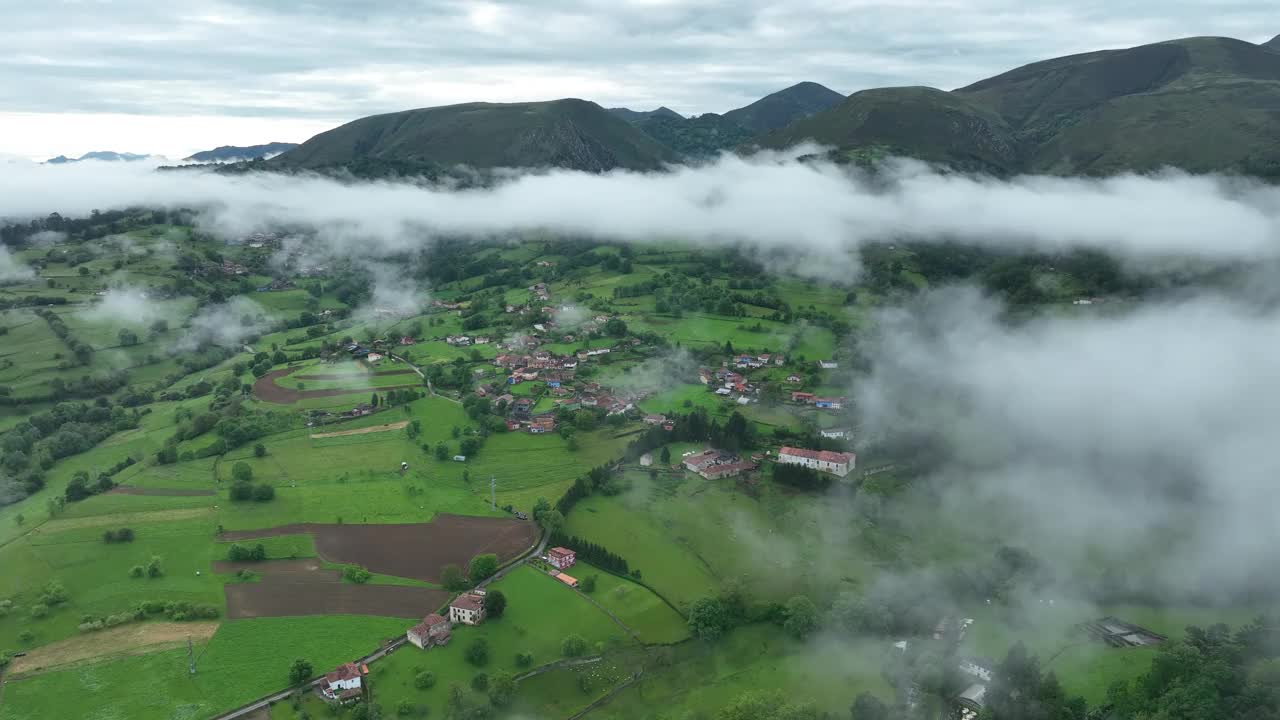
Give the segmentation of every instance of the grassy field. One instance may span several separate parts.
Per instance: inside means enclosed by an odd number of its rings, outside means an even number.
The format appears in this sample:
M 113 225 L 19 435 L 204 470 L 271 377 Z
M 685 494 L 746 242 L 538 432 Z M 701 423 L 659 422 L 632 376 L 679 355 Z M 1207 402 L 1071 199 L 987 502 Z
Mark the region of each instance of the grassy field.
M 642 642 L 649 644 L 669 644 L 683 641 L 690 636 L 687 622 L 684 618 L 649 589 L 637 583 L 608 573 L 584 563 L 574 567 L 570 572 L 580 579 L 593 575 L 598 579 L 596 589 L 589 597 L 614 614 L 626 625 L 638 634 Z
M 28 720 L 32 718 L 100 718 L 108 720 L 169 720 L 173 718 L 203 718 L 228 710 L 287 684 L 289 666 L 295 658 L 308 659 L 319 673 L 375 650 L 380 639 L 392 637 L 404 632 L 405 620 L 364 616 L 269 618 L 224 622 L 210 642 L 196 649 L 198 670 L 195 676 L 188 675 L 186 648 L 118 659 L 45 673 L 7 683 L 0 709 L 0 720 Z
M 809 701 L 836 717 L 846 716 L 855 695 L 868 690 L 891 703 L 893 691 L 880 676 L 881 657 L 889 648 L 884 644 L 842 642 L 802 644 L 785 636 L 775 626 L 757 625 L 735 630 L 717 644 L 687 643 L 665 652 L 659 661 L 650 663 L 642 680 L 618 695 L 590 716 L 623 720 L 655 718 L 677 720 L 688 717 L 714 717 L 716 711 L 744 693 L 761 689 L 779 689 L 797 701 Z
M 719 587 L 725 580 L 743 580 L 763 599 L 782 600 L 799 593 L 822 594 L 862 580 L 875 571 L 859 546 L 856 530 L 837 520 L 844 516 L 830 498 L 781 492 L 763 481 L 749 494 L 732 480 L 711 482 L 686 474 L 650 480 L 646 473 L 630 472 L 631 489 L 618 497 L 593 496 L 579 503 L 568 516 L 567 531 L 603 545 L 627 558 L 632 567 L 640 568 L 646 581 L 680 608 Z

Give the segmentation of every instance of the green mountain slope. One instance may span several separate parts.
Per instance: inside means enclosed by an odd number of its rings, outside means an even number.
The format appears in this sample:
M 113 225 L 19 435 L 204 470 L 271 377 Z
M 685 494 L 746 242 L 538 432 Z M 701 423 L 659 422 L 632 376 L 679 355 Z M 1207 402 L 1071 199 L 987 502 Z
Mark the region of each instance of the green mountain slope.
M 1016 168 L 1020 162 L 1017 144 L 1008 125 L 997 113 L 969 102 L 961 96 L 928 87 L 903 87 L 868 90 L 855 93 L 837 107 L 802 120 L 762 138 L 760 144 L 765 147 L 783 148 L 810 141 L 835 148 L 850 156 L 865 152 L 906 155 L 975 171 L 1005 172 Z
M 800 119 L 831 108 L 844 100 L 844 96 L 817 83 L 802 82 L 764 97 L 744 107 L 726 112 L 723 117 L 757 134 L 763 133 L 786 126 Z
M 596 172 L 619 168 L 650 170 L 677 158 L 674 152 L 594 103 L 574 98 L 555 101 L 505 104 L 473 103 L 406 111 L 363 118 L 318 135 L 269 162 L 283 168 L 319 169 L 342 166 L 377 172 L 381 164 L 399 171 L 435 171 L 462 165 L 483 169 L 501 167 L 556 167 Z
M 712 156 L 721 151 L 736 147 L 754 137 L 750 131 L 720 115 L 708 113 L 694 118 L 653 116 L 636 123 L 636 127 L 681 155 L 690 158 L 703 158 Z
M 1227 38 L 1190 38 L 1127 49 L 1088 53 L 1034 63 L 950 92 L 920 88 L 896 88 L 857 93 L 838 106 L 768 136 L 761 144 L 782 148 L 809 139 L 838 148 L 846 155 L 885 150 L 968 168 L 986 166 L 996 171 L 1106 174 L 1124 171 L 1149 171 L 1172 165 L 1194 172 L 1237 171 L 1271 175 L 1280 172 L 1280 54 L 1270 48 Z

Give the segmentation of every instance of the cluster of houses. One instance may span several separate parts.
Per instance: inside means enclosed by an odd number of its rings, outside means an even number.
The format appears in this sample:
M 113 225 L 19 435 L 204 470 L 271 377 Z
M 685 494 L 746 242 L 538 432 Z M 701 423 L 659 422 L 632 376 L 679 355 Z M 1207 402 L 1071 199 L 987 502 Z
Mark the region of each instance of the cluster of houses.
M 737 368 L 754 369 L 758 369 L 772 365 L 776 365 L 780 366 L 785 364 L 785 356 L 778 354 L 763 354 L 757 355 L 744 354 L 733 357 L 733 363 Z
M 741 405 L 746 405 L 757 401 L 756 397 L 759 392 L 759 387 L 748 381 L 746 377 L 740 373 L 724 368 L 713 370 L 705 368 L 699 368 L 699 381 L 703 384 L 709 386 L 716 385 L 715 394 L 732 400 Z
M 709 449 L 701 451 L 692 451 L 683 456 L 681 462 L 684 468 L 699 475 L 705 479 L 712 480 L 738 476 L 743 473 L 754 470 L 758 467 L 755 462 L 743 461 L 734 453 L 716 449 Z
M 784 446 L 778 451 L 777 462 L 784 464 L 801 466 L 821 472 L 833 474 L 843 478 L 856 466 L 856 454 L 848 452 L 818 451 Z
M 820 409 L 842 409 L 847 400 L 845 396 L 818 396 L 814 393 L 798 391 L 791 392 L 791 401 L 797 404 L 813 406 Z
M 477 337 L 462 335 L 450 335 L 445 338 L 448 345 L 459 347 L 466 347 L 474 345 L 483 345 L 491 343 L 491 339 L 487 337 Z
M 278 248 L 282 245 L 283 239 L 278 233 L 272 232 L 255 232 L 241 239 L 239 243 L 253 249 Z

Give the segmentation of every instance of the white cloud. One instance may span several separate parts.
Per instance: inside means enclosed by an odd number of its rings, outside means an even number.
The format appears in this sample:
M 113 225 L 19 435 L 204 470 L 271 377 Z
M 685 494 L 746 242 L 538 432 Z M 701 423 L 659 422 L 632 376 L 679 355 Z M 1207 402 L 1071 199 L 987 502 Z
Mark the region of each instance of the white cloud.
M 91 322 L 119 327 L 144 327 L 161 318 L 169 318 L 170 314 L 166 312 L 161 303 L 153 299 L 149 299 L 143 291 L 136 288 L 127 287 L 108 290 L 101 300 L 89 308 L 79 312 Z
M 934 472 L 943 496 L 938 504 L 951 515 L 1011 529 L 1010 544 L 1025 543 L 1062 569 L 1095 569 L 1098 558 L 1134 562 L 1125 575 L 1153 589 L 1228 594 L 1249 588 L 1271 559 L 1280 531 L 1270 517 L 1280 501 L 1280 490 L 1274 482 L 1280 463 L 1271 446 L 1280 428 L 1280 407 L 1271 401 L 1280 390 L 1280 369 L 1270 359 L 1280 352 L 1280 310 L 1207 296 L 1176 303 L 1158 303 L 1103 316 L 1044 317 L 1013 327 L 998 319 L 1002 308 L 972 292 L 952 290 L 929 296 L 917 306 L 884 314 L 878 339 L 867 344 L 875 370 L 858 388 L 856 403 L 868 435 L 918 438 L 943 452 Z
M 1153 260 L 1182 257 L 1215 260 L 1245 260 L 1274 256 L 1280 247 L 1280 190 L 1242 180 L 1169 174 L 1149 177 L 1123 176 L 1103 180 L 1024 177 L 1006 181 L 932 172 L 912 162 L 874 180 L 827 164 L 795 162 L 789 155 L 764 154 L 749 159 L 727 156 L 708 166 L 674 168 L 670 172 L 594 174 L 560 171 L 517 176 L 490 189 L 454 191 L 391 183 L 342 183 L 317 177 L 254 174 L 231 177 L 202 172 L 154 172 L 139 164 L 86 163 L 67 166 L 0 166 L 0 183 L 13 190 L 0 199 L 0 216 L 41 216 L 55 209 L 65 215 L 133 205 L 203 208 L 202 225 L 231 239 L 273 223 L 308 224 L 320 229 L 320 240 L 331 248 L 364 260 L 422 246 L 435 235 L 491 236 L 539 229 L 630 242 L 682 239 L 709 244 L 741 243 L 782 257 L 799 270 L 816 276 L 849 278 L 857 270 L 851 250 L 865 242 L 944 237 L 987 246 L 1048 250 L 1081 247 L 1109 250 L 1123 257 Z
M 35 273 L 27 266 L 12 256 L 4 246 L 0 244 L 0 285 L 25 282 L 35 277 Z

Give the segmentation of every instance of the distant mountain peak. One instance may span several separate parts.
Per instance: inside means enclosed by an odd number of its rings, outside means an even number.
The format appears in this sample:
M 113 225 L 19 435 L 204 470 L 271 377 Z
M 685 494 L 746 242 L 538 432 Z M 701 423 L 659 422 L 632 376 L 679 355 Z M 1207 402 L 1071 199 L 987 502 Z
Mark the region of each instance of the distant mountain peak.
M 663 117 L 675 119 L 684 119 L 682 115 L 664 106 L 661 106 L 653 110 L 647 111 L 636 111 L 624 107 L 608 108 L 608 112 L 628 122 L 633 124 L 657 117 Z
M 123 153 L 112 151 L 93 151 L 76 158 L 70 158 L 64 155 L 57 156 L 46 161 L 47 164 L 61 164 L 92 160 L 115 162 L 120 161 L 130 162 L 148 159 L 153 156 L 147 154 Z
M 724 117 L 757 134 L 761 134 L 784 127 L 798 120 L 829 109 L 845 100 L 845 96 L 815 82 L 803 81 L 768 95 L 746 106 L 724 113 Z
M 220 146 L 212 150 L 197 152 L 184 159 L 185 161 L 198 162 L 231 162 L 270 157 L 277 155 L 297 147 L 299 143 L 277 142 L 272 142 L 264 144 L 247 146 L 236 146 L 228 145 Z
M 1262 45 L 1263 47 L 1274 50 L 1280 52 L 1280 35 L 1278 35 Z

